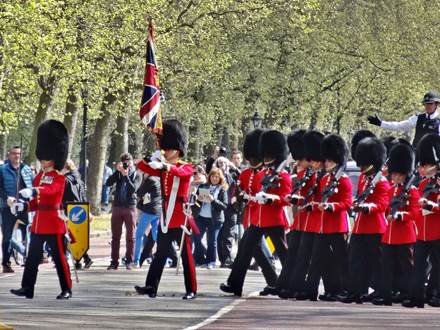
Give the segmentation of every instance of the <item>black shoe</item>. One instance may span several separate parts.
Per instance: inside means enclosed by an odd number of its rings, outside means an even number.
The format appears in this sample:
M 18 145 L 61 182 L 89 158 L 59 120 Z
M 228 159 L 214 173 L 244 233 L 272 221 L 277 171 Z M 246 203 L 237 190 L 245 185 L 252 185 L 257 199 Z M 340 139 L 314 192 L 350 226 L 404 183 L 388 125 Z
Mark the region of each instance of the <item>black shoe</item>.
M 146 286 L 142 287 L 138 286 L 136 286 L 134 287 L 137 293 L 141 295 L 147 295 L 151 298 L 155 298 L 157 294 L 155 288 L 151 286 Z
M 69 288 L 68 290 L 65 290 L 60 293 L 56 298 L 56 299 L 61 300 L 66 300 L 72 297 L 72 292 Z
M 254 263 L 250 265 L 248 269 L 250 270 L 259 271 L 260 269 L 259 265 L 255 262 Z
M 385 299 L 381 298 L 376 298 L 372 300 L 372 304 L 380 306 L 392 306 L 392 300 Z
M 405 300 L 408 300 L 409 298 L 408 296 L 399 292 L 398 292 L 392 295 L 392 302 L 397 304 L 401 303 Z
M 118 265 L 120 264 L 112 262 L 111 262 L 109 266 L 108 265 L 107 270 L 116 270 L 118 269 Z
M 319 300 L 322 301 L 333 302 L 338 301 L 337 295 L 330 293 L 326 293 L 323 295 L 319 295 Z
M 19 296 L 23 296 L 27 298 L 28 299 L 32 299 L 34 295 L 34 290 L 30 288 L 22 288 L 18 289 L 11 289 L 10 292 L 15 295 Z
M 347 303 L 348 304 L 353 303 L 362 304 L 362 300 L 361 299 L 358 295 L 352 293 L 344 296 L 341 296 L 343 295 L 338 296 L 338 300 L 343 303 Z
M 84 269 L 89 269 L 93 263 L 94 262 L 90 259 L 89 259 L 85 261 L 84 265 Z
M 196 298 L 196 293 L 192 292 L 188 292 L 190 293 L 186 293 L 182 298 L 184 300 L 191 300 Z
M 80 262 L 75 262 L 75 269 L 77 270 L 81 270 L 82 268 L 82 266 Z
M 404 307 L 411 308 L 417 307 L 418 308 L 424 308 L 424 302 L 422 301 L 418 301 L 411 299 L 407 299 L 402 302 L 402 306 Z
M 10 264 L 11 263 L 7 263 L 9 264 L 3 265 L 3 271 L 1 272 L 6 273 L 13 273 L 15 272 L 12 268 Z
M 307 292 L 300 292 L 296 294 L 296 300 L 304 300 L 317 301 L 317 295 L 312 295 Z
M 362 297 L 362 300 L 365 302 L 370 302 L 375 299 L 378 298 L 380 298 L 380 295 L 378 291 L 373 291 L 373 292 L 369 294 Z
M 280 289 L 278 292 L 278 296 L 282 299 L 291 299 L 295 298 L 296 294 L 293 290 L 289 289 Z
M 228 284 L 224 283 L 220 284 L 220 290 L 227 293 L 231 293 L 235 295 L 233 296 L 241 297 L 242 295 L 242 290 L 239 290 L 234 288 Z
M 263 290 L 259 292 L 259 295 L 262 296 L 274 295 L 278 295 L 278 291 L 276 287 L 268 286 L 266 286 Z
M 434 296 L 432 297 L 428 300 L 427 304 L 432 307 L 440 307 L 440 298 Z

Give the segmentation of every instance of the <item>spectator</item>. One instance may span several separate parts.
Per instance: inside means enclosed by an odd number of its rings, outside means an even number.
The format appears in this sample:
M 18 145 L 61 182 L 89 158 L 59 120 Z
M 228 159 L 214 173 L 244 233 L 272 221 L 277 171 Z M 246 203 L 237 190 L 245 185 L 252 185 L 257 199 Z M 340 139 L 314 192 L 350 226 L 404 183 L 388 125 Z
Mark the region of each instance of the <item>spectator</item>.
M 63 205 L 65 213 L 67 214 L 67 203 L 86 202 L 87 200 L 86 192 L 84 183 L 81 178 L 81 176 L 74 163 L 70 158 L 66 162 L 64 169 L 64 175 L 66 179 L 65 184 L 65 188 L 63 198 Z M 87 252 L 83 257 L 84 265 L 84 269 L 89 269 L 93 262 Z M 80 260 L 75 261 L 75 265 L 76 269 L 81 269 L 82 267 Z
M 231 156 L 231 161 L 237 169 L 241 171 L 245 167 L 242 165 L 243 159 L 243 157 L 241 151 L 237 150 L 233 150 Z
M 9 197 L 16 199 L 20 190 L 26 188 L 31 188 L 33 177 L 31 168 L 21 162 L 21 148 L 18 146 L 13 146 L 8 152 L 8 159 L 0 168 L 0 198 L 2 202 L 1 206 L 2 222 L 1 226 L 2 232 L 2 263 L 3 273 L 13 273 L 14 271 L 11 266 L 10 259 L 10 242 L 15 224 L 17 220 L 17 216 L 12 214 L 7 203 L 8 196 Z M 22 216 L 27 219 L 27 213 Z
M 113 172 L 111 168 L 106 164 L 104 165 L 103 180 L 103 184 L 102 189 L 101 200 L 102 210 L 106 212 L 108 212 L 109 197 L 110 191 L 110 187 L 106 186 L 105 183 L 110 176 L 111 176 Z
M 114 193 L 114 197 L 111 221 L 112 240 L 111 243 L 111 262 L 107 269 L 110 270 L 117 270 L 119 263 L 119 255 L 120 241 L 122 233 L 122 226 L 125 225 L 126 231 L 126 268 L 131 271 L 134 254 L 135 233 L 136 219 L 136 203 L 137 199 L 136 192 L 140 184 L 142 179 L 141 175 L 137 173 L 133 163 L 133 159 L 130 153 L 123 153 L 120 158 L 121 161 L 116 165 L 116 171 L 106 180 L 106 186 L 111 186 L 116 185 Z
M 197 218 L 197 225 L 200 231 L 200 234 L 194 236 L 195 251 L 194 251 L 196 263 L 202 264 L 206 264 L 207 268 L 211 269 L 215 267 L 216 259 L 217 239 L 219 231 L 224 220 L 224 211 L 227 206 L 227 185 L 224 177 L 222 171 L 214 167 L 208 175 L 208 183 L 200 185 L 197 191 L 198 200 L 202 202 L 199 214 Z M 206 231 L 207 235 L 207 248 L 200 242 Z
M 221 147 L 217 146 L 216 146 L 212 155 L 207 159 L 206 164 L 206 172 L 209 173 L 218 157 L 226 157 L 227 153 L 227 151 L 226 147 L 222 146 Z
M 224 157 L 219 156 L 214 164 L 214 165 L 223 171 L 226 182 L 228 186 L 227 195 L 227 207 L 225 211 L 225 220 L 219 232 L 217 246 L 219 259 L 222 267 L 224 268 L 232 266 L 233 259 L 232 255 L 233 243 L 234 243 L 238 214 L 236 206 L 235 208 L 236 198 L 237 182 L 240 172 L 233 162 Z
M 136 230 L 136 241 L 134 259 L 134 267 L 140 267 L 140 261 L 141 249 L 144 244 L 146 244 L 144 234 L 148 227 L 151 226 L 151 239 L 156 243 L 159 218 L 161 213 L 162 201 L 160 181 L 159 177 L 150 176 L 146 173 L 144 181 L 137 191 L 138 202 L 137 207 L 140 212 L 138 223 Z M 148 242 L 148 246 L 152 249 L 154 242 Z M 146 256 L 150 254 L 151 251 L 145 251 Z

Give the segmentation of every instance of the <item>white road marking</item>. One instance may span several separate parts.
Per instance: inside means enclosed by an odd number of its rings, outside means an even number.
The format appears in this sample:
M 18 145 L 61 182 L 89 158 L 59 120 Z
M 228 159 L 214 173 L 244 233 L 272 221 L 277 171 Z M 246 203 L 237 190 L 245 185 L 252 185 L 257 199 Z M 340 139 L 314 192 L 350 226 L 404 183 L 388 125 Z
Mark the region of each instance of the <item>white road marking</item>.
M 222 308 L 216 313 L 205 320 L 195 325 L 186 328 L 183 330 L 195 330 L 210 324 L 221 318 L 223 315 L 229 312 L 235 307 L 246 300 L 246 299 L 250 297 L 256 296 L 260 293 L 257 291 L 255 291 L 246 296 L 246 297 L 235 299 L 228 305 Z

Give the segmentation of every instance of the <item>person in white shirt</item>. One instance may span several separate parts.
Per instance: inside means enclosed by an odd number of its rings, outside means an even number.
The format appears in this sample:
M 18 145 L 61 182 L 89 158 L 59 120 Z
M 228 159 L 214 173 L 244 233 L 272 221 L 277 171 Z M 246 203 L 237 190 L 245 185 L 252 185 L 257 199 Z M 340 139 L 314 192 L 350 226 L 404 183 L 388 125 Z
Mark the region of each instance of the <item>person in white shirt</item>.
M 440 97 L 436 91 L 428 91 L 424 96 L 422 103 L 424 105 L 425 113 L 416 114 L 403 121 L 394 122 L 384 121 L 379 118 L 377 114 L 367 117 L 369 123 L 389 130 L 404 131 L 408 131 L 415 128 L 415 135 L 412 145 L 417 148 L 418 141 L 425 135 L 431 133 L 440 134 L 440 118 L 436 108 L 440 102 Z

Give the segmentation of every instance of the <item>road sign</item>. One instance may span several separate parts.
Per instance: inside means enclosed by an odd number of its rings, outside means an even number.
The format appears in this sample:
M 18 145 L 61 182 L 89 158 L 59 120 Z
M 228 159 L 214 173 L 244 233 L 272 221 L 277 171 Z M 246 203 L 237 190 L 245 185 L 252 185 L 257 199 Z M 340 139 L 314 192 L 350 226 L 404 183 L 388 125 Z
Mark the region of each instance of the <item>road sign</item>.
M 68 203 L 67 205 L 68 223 L 68 227 L 73 235 L 74 242 L 70 243 L 70 251 L 73 258 L 78 262 L 89 249 L 89 203 Z

